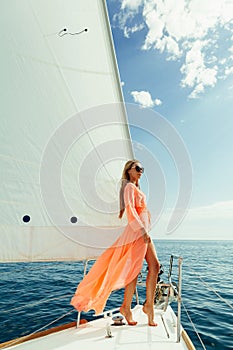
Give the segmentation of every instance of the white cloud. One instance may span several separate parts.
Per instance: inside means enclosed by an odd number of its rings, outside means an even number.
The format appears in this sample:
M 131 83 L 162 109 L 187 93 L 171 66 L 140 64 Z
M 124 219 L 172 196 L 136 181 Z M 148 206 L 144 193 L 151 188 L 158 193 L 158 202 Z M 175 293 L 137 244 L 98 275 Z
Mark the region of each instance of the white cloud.
M 231 71 L 233 56 L 232 37 L 233 39 L 233 0 L 167 0 L 122 0 L 121 10 L 118 23 L 127 37 L 139 30 L 147 28 L 145 39 L 141 46 L 143 50 L 159 50 L 159 52 L 167 54 L 167 60 L 179 60 L 181 65 L 180 71 L 182 75 L 181 86 L 191 89 L 190 97 L 196 98 L 205 92 L 206 88 L 215 86 L 219 79 L 224 79 Z M 135 24 L 133 20 L 140 21 L 140 24 Z M 224 37 L 220 37 L 224 29 Z
M 174 60 L 181 56 L 181 54 L 182 54 L 176 41 L 170 37 L 166 36 L 161 39 L 158 39 L 158 40 L 155 45 L 155 48 L 159 50 L 161 51 L 159 52 L 163 52 L 166 50 L 169 54 L 168 60 Z
M 135 15 L 137 14 L 140 8 L 143 4 L 144 0 L 122 0 L 121 3 L 121 11 L 113 16 L 113 20 L 118 23 L 119 27 L 124 31 L 124 35 L 128 38 L 130 35 L 130 33 L 134 33 L 140 30 L 144 27 L 144 24 L 139 24 L 127 26 L 127 21 L 129 20 L 133 20 Z
M 154 103 L 157 107 L 158 106 L 162 104 L 162 101 L 159 99 L 157 97 L 154 101 Z
M 163 34 L 164 24 L 162 20 L 159 17 L 156 11 L 154 10 L 150 10 L 145 16 L 145 21 L 148 28 L 148 32 L 146 37 L 145 42 L 142 48 L 145 50 L 147 50 L 155 46 L 156 42 L 162 38 Z
M 223 219 L 232 219 L 233 222 L 233 201 L 219 201 L 221 202 L 216 202 L 212 204 L 205 206 L 198 207 L 190 209 L 188 215 L 193 219 L 200 219 L 207 218 L 211 220 L 220 218 Z
M 161 100 L 157 98 L 154 100 L 152 100 L 151 94 L 147 91 L 132 91 L 131 94 L 133 96 L 134 102 L 138 103 L 142 108 L 153 108 L 154 106 L 158 106 L 162 104 L 162 102 Z
M 221 201 L 208 205 L 204 206 L 194 207 L 189 209 L 185 218 L 181 224 L 172 235 L 166 236 L 170 238 L 195 239 L 232 239 L 233 217 L 233 200 L 231 201 Z M 165 210 L 160 219 L 155 227 L 155 232 L 157 238 L 160 235 L 166 235 L 166 231 L 167 225 L 173 212 L 171 208 L 170 210 Z
M 233 74 L 233 66 L 231 67 L 226 67 L 225 71 L 225 75 L 228 76 L 229 74 Z
M 122 0 L 121 9 L 126 9 L 126 8 L 131 10 L 136 11 L 138 10 L 139 6 L 141 6 L 143 2 L 143 0 Z
M 204 41 L 197 40 L 194 44 L 192 48 L 188 51 L 186 55 L 185 62 L 181 67 L 180 72 L 184 74 L 184 78 L 181 81 L 181 85 L 184 87 L 189 87 L 194 88 L 192 92 L 189 96 L 191 98 L 197 98 L 200 94 L 204 92 L 206 86 L 214 86 L 217 81 L 217 75 L 218 69 L 217 64 L 211 68 L 207 68 L 205 62 L 205 57 L 203 53 L 203 49 L 208 42 Z
M 221 0 L 223 1 L 219 1 L 219 2 L 221 5 L 220 11 L 219 15 L 221 23 L 225 26 L 228 26 L 228 22 L 232 21 L 233 7 L 233 1 L 231 0 Z M 218 4 L 218 0 L 217 2 Z
M 141 106 L 146 108 L 147 107 L 153 107 L 154 104 L 152 99 L 150 93 L 146 91 L 132 91 L 131 94 L 133 97 L 135 102 L 140 104 Z
M 190 99 L 196 99 L 200 94 L 204 92 L 204 88 L 203 84 L 200 84 L 196 85 L 194 89 L 189 96 Z
M 136 24 L 135 26 L 131 27 L 124 27 L 124 36 L 128 38 L 130 37 L 130 35 L 134 33 L 142 30 L 145 26 L 142 22 L 141 24 Z

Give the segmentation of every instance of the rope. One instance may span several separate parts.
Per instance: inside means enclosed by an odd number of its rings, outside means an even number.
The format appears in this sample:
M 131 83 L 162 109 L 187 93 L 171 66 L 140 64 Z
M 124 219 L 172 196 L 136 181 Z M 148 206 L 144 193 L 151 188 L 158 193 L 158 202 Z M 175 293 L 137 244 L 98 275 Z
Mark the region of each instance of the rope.
M 206 348 L 195 326 L 195 325 L 192 320 L 189 314 L 187 309 L 184 304 L 183 301 L 181 302 L 184 309 L 191 324 L 201 344 L 203 348 L 204 349 L 206 350 Z
M 218 298 L 226 304 L 233 310 L 233 306 L 226 300 L 212 287 L 205 281 L 204 280 L 199 274 L 190 267 L 189 267 L 195 275 L 199 276 L 198 277 L 203 283 L 207 288 L 216 294 Z
M 67 35 L 78 35 L 88 31 L 88 29 L 86 28 L 78 32 L 74 32 L 74 33 L 69 32 L 67 28 L 63 28 L 65 29 L 60 30 L 58 34 L 61 38 L 62 36 Z
M 21 339 L 25 339 L 39 332 L 53 324 L 61 319 L 65 317 L 71 313 L 75 311 L 76 310 L 72 310 L 70 311 L 54 320 L 55 321 L 52 321 L 44 326 L 41 327 L 35 331 L 27 335 L 22 337 Z M 13 341 L 12 341 L 10 345 L 11 346 L 18 342 L 18 339 L 17 339 Z M 10 346 L 9 345 L 9 344 L 2 348 L 4 349 Z
M 64 297 L 68 297 L 69 295 L 69 297 L 73 294 L 65 294 L 67 295 L 63 295 L 59 297 L 49 298 L 50 299 L 45 299 L 35 302 L 34 302 L 24 305 L 14 308 L 6 310 L 1 311 L 1 313 L 10 313 L 10 312 L 23 309 L 45 303 L 55 300 L 63 299 Z

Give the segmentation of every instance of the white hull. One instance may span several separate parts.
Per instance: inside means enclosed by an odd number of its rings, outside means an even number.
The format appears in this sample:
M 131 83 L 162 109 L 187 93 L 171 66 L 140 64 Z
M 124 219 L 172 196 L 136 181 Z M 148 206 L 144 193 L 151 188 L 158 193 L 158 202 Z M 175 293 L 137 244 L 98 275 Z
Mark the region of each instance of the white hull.
M 5 344 L 4 348 L 31 350 L 35 350 L 42 349 L 51 350 L 55 349 L 64 350 L 91 349 L 99 350 L 112 349 L 128 350 L 133 349 L 138 349 L 143 350 L 152 348 L 165 350 L 182 349 L 195 349 L 191 341 L 181 326 L 181 333 L 180 342 L 177 342 L 177 319 L 172 309 L 169 305 L 166 311 L 159 310 L 155 310 L 155 320 L 159 325 L 156 327 L 151 327 L 147 325 L 147 316 L 143 313 L 141 305 L 137 305 L 133 310 L 133 317 L 139 323 L 135 326 L 129 326 L 126 324 L 122 326 L 113 326 L 112 316 L 111 311 L 109 315 L 105 314 L 102 318 L 81 325 L 77 328 L 73 327 L 40 337 L 35 339 L 29 340 L 17 344 L 15 343 L 22 340 L 16 340 L 11 343 Z M 106 337 L 109 329 L 113 337 Z

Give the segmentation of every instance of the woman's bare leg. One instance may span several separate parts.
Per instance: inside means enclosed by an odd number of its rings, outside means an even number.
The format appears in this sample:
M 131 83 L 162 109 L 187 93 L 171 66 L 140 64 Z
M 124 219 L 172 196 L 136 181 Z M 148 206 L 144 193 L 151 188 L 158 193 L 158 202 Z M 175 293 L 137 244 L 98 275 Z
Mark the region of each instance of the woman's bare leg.
M 131 305 L 132 300 L 135 290 L 137 281 L 137 277 L 125 287 L 124 300 L 122 305 L 120 309 L 121 314 L 125 317 L 126 320 L 129 325 L 135 325 L 138 323 L 132 319 Z
M 154 300 L 157 281 L 160 266 L 156 253 L 155 248 L 152 241 L 148 244 L 146 255 L 145 258 L 147 262 L 148 266 L 148 272 L 146 282 L 146 301 L 143 307 L 143 311 L 147 314 L 148 318 L 148 325 L 153 326 L 157 326 L 157 325 L 154 321 Z

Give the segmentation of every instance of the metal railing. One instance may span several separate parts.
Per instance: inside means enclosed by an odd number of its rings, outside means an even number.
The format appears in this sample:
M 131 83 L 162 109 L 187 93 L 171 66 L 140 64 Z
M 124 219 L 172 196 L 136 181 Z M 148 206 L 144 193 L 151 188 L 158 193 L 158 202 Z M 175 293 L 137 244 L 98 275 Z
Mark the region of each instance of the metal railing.
M 182 298 L 181 300 L 182 282 L 182 266 L 183 258 L 178 256 L 171 255 L 170 260 L 170 265 L 169 270 L 168 277 L 170 288 L 172 288 L 177 294 L 178 309 L 177 310 L 177 342 L 180 342 L 181 334 L 181 306 Z M 172 281 L 172 277 L 173 263 L 174 258 L 176 258 L 178 261 L 178 290 L 176 289 Z

